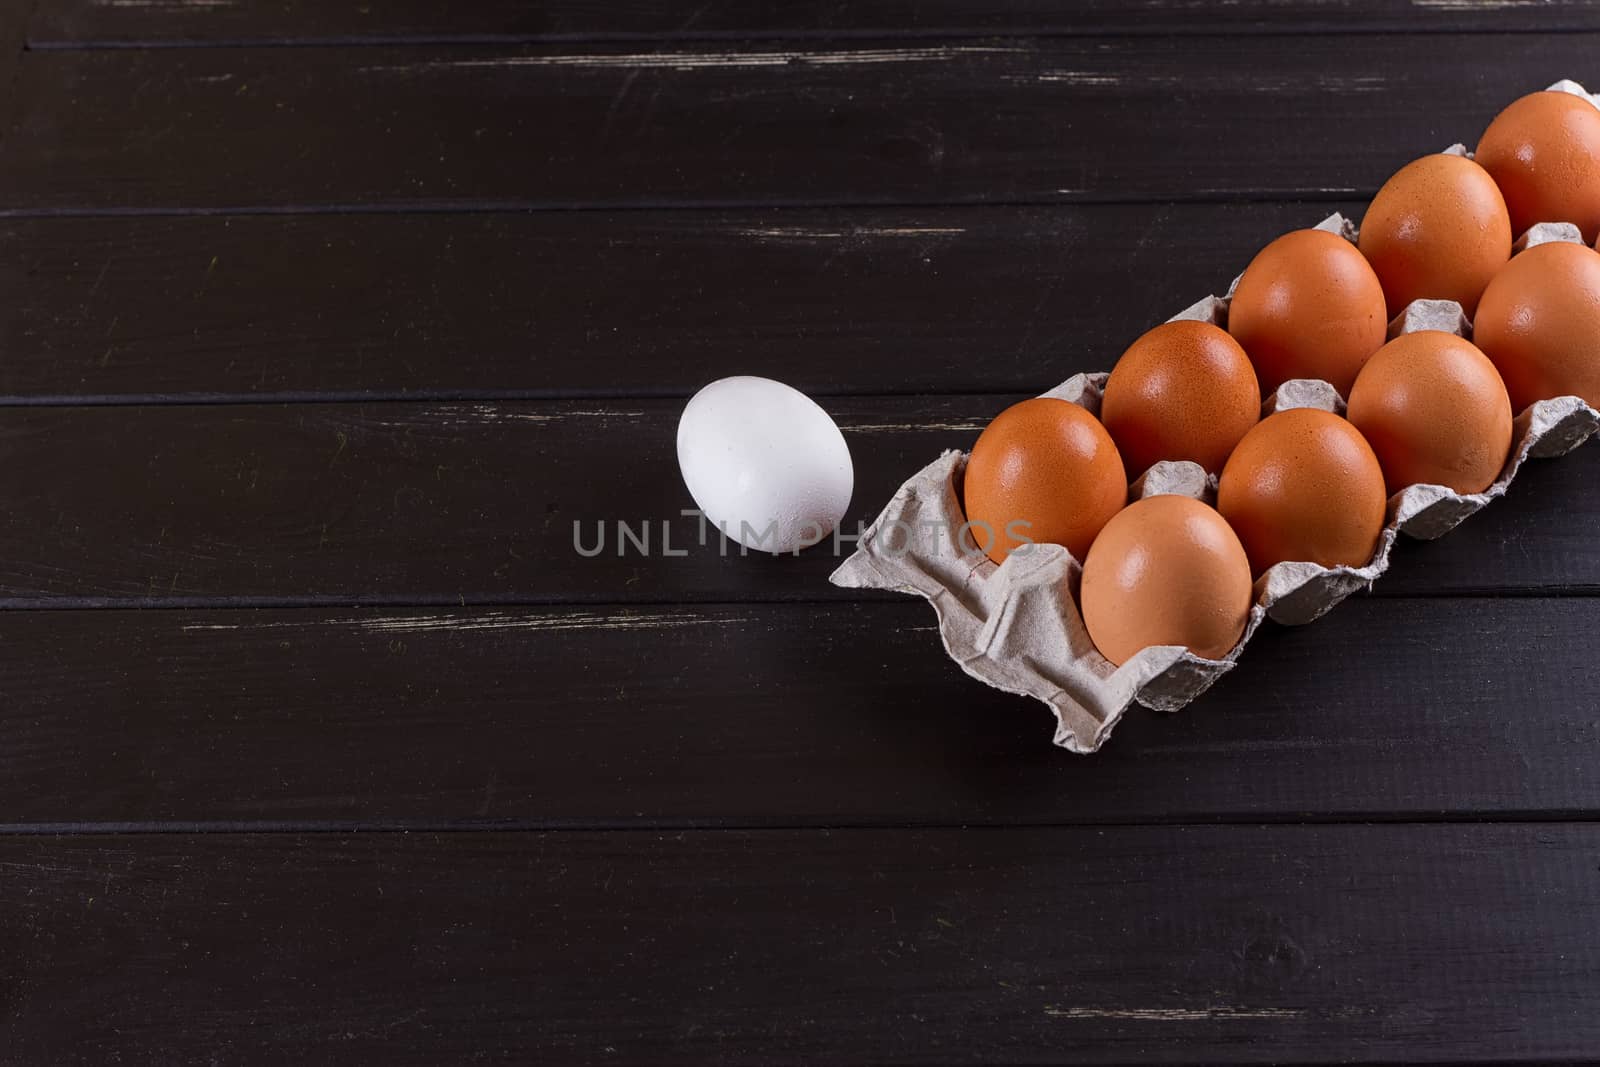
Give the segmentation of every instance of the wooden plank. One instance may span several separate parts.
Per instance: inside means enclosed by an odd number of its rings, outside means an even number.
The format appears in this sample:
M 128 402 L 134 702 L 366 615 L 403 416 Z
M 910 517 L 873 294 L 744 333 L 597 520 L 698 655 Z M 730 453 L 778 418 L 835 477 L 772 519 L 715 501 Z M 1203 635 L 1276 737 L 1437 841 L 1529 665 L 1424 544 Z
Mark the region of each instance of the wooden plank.
M 862 595 L 825 584 L 839 557 L 829 543 L 796 557 L 743 556 L 709 527 L 705 545 L 675 465 L 675 428 L 682 401 L 575 402 L 432 403 L 11 408 L 0 422 L 0 499 L 11 503 L 0 521 L 0 605 L 364 602 L 422 604 L 855 599 Z M 1383 593 L 1567 592 L 1600 590 L 1600 554 L 1591 532 L 1600 524 L 1600 451 L 1532 464 L 1508 496 L 1438 543 L 1404 546 L 1378 588 Z M 856 462 L 856 493 L 842 531 L 851 536 L 876 515 L 902 481 L 948 448 L 969 448 L 984 424 L 1015 396 L 833 398 L 827 405 L 846 430 Z M 648 551 L 621 536 L 619 522 L 648 544 Z
M 882 0 L 844 5 L 818 0 L 723 0 L 711 3 L 625 4 L 570 0 L 532 4 L 524 0 L 478 0 L 470 4 L 443 5 L 425 0 L 279 0 L 273 4 L 209 3 L 108 3 L 103 0 L 59 0 L 42 5 L 29 31 L 33 47 L 80 47 L 86 44 L 138 44 L 289 41 L 460 40 L 546 40 L 630 37 L 672 39 L 729 36 L 908 36 L 960 33 L 1039 35 L 1043 34 L 1215 32 L 1487 31 L 1584 30 L 1600 29 L 1600 7 L 1591 0 L 1550 0 L 1532 5 L 1498 3 L 1402 4 L 1381 0 L 1248 0 L 1221 5 L 1199 5 L 1183 0 L 1007 0 L 982 4 L 964 0 Z
M 1240 827 L 641 834 L 259 835 L 9 838 L 0 843 L 1 930 L 8 946 L 8 1052 L 21 1062 L 133 1060 L 171 1062 L 629 1062 L 719 1063 L 874 1059 L 885 1062 L 1263 1062 L 1578 1061 L 1600 1050 L 1600 906 L 1595 889 L 1600 829 L 1591 825 Z
M 700 547 L 698 522 L 680 516 L 692 503 L 677 472 L 674 440 L 681 401 L 569 401 L 539 404 L 426 404 L 12 408 L 0 425 L 0 499 L 29 502 L 0 519 L 0 594 L 8 605 L 84 597 L 150 603 L 213 597 L 423 603 L 547 600 L 637 600 L 828 596 L 829 548 L 804 560 L 725 556 L 715 527 Z M 849 425 L 862 458 L 855 515 L 870 520 L 902 479 L 949 447 L 970 443 L 981 426 L 976 414 L 998 411 L 1005 398 L 839 400 L 831 405 Z M 648 555 L 620 538 L 617 521 L 649 533 Z M 661 523 L 672 523 L 670 556 L 663 555 Z M 604 530 L 605 548 L 593 559 L 577 550 L 593 551 Z
M 1409 35 L 1207 38 L 1203 47 L 1184 37 L 755 45 L 462 48 L 264 48 L 29 52 L 20 67 L 18 116 L 0 163 L 0 205 L 15 211 L 142 211 L 807 203 L 923 203 L 1161 199 L 1358 198 L 1371 193 L 1400 163 L 1477 134 L 1506 102 L 1561 75 L 1583 75 L 1593 61 L 1594 38 L 1571 34 L 1430 36 L 1424 49 Z
M 12 400 L 466 397 L 689 394 L 709 380 L 740 372 L 780 377 L 813 394 L 936 392 L 1040 392 L 1079 370 L 1106 370 L 1137 334 L 1228 282 L 1269 239 L 1341 209 L 1360 217 L 1360 205 L 1256 204 L 750 211 L 48 219 L 0 219 L 0 347 L 0 398 Z
M 1544 817 L 1600 813 L 1600 694 L 1589 675 L 1596 600 L 1511 598 L 1492 600 L 1358 600 L 1309 627 L 1265 630 L 1230 677 L 1176 716 L 1132 708 L 1103 753 L 1080 759 L 1051 746 L 1054 719 L 1043 705 L 990 689 L 966 677 L 942 654 L 930 609 L 919 603 L 560 609 L 0 612 L 0 690 L 5 692 L 0 828 L 73 825 L 451 828 L 1188 822 L 1319 818 Z

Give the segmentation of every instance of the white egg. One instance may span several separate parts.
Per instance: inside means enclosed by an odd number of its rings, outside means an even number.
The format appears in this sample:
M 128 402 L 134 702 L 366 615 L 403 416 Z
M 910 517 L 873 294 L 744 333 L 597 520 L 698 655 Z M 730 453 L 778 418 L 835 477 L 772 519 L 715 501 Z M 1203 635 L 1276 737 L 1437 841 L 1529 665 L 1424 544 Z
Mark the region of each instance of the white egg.
M 853 465 L 844 437 L 830 416 L 810 398 L 783 383 L 761 377 L 737 376 L 714 381 L 691 398 L 679 422 L 676 451 L 684 480 L 700 511 L 729 538 L 749 548 L 776 553 L 791 552 L 823 540 L 843 518 L 853 493 Z

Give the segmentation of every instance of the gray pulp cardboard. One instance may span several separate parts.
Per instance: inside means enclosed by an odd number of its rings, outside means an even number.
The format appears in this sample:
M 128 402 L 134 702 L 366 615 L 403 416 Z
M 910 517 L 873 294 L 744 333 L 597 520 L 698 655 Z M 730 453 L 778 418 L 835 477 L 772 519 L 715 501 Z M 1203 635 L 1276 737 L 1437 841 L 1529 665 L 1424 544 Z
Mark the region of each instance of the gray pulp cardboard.
M 1290 625 L 1311 622 L 1383 574 L 1399 533 L 1425 540 L 1441 536 L 1504 493 L 1526 460 L 1560 455 L 1580 445 L 1600 428 L 1600 414 L 1574 396 L 1536 402 L 1515 420 L 1511 453 L 1499 478 L 1484 493 L 1464 495 L 1433 485 L 1414 485 L 1390 498 L 1389 515 L 1373 559 L 1365 566 L 1328 568 L 1296 562 L 1276 564 L 1258 579 L 1250 619 L 1238 644 L 1222 660 L 1203 660 L 1180 646 L 1148 647 L 1117 668 L 1097 653 L 1075 602 L 1081 565 L 1062 546 L 1042 544 L 1014 553 L 1000 566 L 987 559 L 964 533 L 959 491 L 966 455 L 949 450 L 903 484 L 830 580 L 837 586 L 894 590 L 921 596 L 934 606 L 945 651 L 971 676 L 1003 691 L 1038 698 L 1058 716 L 1055 744 L 1079 754 L 1093 753 L 1104 743 L 1132 701 L 1162 711 L 1178 711 L 1231 669 L 1264 619 Z M 1134 499 L 1173 492 L 1213 503 L 1216 481 L 1192 462 L 1159 462 L 1131 487 Z M 1454 301 L 1417 301 L 1390 324 L 1390 336 L 1433 328 L 1469 337 L 1470 325 Z M 1286 382 L 1267 402 L 1263 413 L 1300 406 L 1343 412 L 1343 398 L 1325 381 Z M 1097 415 L 1106 373 L 1076 375 L 1042 395 L 1074 402 Z M 1230 295 L 1205 298 L 1173 317 L 1225 324 Z M 1582 242 L 1575 226 L 1544 223 L 1520 238 L 1517 249 L 1557 240 Z M 1354 241 L 1355 228 L 1338 214 L 1318 225 Z M 1600 103 L 1574 82 L 1552 86 Z

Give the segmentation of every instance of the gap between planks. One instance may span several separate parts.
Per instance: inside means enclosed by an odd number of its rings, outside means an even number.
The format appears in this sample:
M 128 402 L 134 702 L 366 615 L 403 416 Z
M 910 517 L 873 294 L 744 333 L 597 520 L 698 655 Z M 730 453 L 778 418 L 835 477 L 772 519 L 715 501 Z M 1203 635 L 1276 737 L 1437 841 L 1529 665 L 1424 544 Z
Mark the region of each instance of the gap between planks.
M 494 405 L 577 401 L 612 402 L 686 400 L 695 392 L 690 389 L 629 387 L 615 390 L 579 388 L 525 390 L 331 391 L 283 391 L 251 393 L 216 392 L 137 394 L 80 394 L 0 395 L 0 408 L 248 406 L 383 404 L 437 404 L 460 405 L 467 409 L 461 421 L 548 423 L 571 417 L 635 417 L 642 413 L 618 408 L 556 412 L 548 415 L 528 412 L 500 413 L 493 410 Z M 851 389 L 807 389 L 807 396 L 848 400 L 979 397 L 1022 397 L 1015 388 L 980 389 L 964 388 L 919 388 L 913 393 L 866 393 Z M 941 421 L 936 419 L 917 423 L 854 423 L 840 426 L 847 432 L 885 432 L 930 430 L 981 431 L 988 423 L 969 420 Z
M 1224 828 L 1269 830 L 1367 826 L 1375 827 L 1476 826 L 1522 827 L 1533 835 L 1550 826 L 1600 826 L 1600 810 L 1501 813 L 1494 810 L 1443 812 L 1421 816 L 1415 813 L 1287 813 L 1282 815 L 1216 816 L 1190 814 L 1168 820 L 1152 817 L 1091 820 L 1056 820 L 1015 817 L 956 822 L 949 819 L 797 818 L 636 817 L 630 818 L 315 820 L 163 820 L 0 823 L 0 838 L 36 836 L 184 836 L 225 834 L 274 835 L 544 834 L 627 833 L 685 836 L 730 833 L 813 833 L 821 835 L 899 831 L 951 830 L 977 833 L 1021 830 L 1104 831 L 1144 828 L 1172 830 Z M 1076 757 L 1063 753 L 1063 760 L 1095 757 Z
M 670 212 L 736 212 L 840 210 L 887 211 L 897 210 L 1067 207 L 1334 203 L 1372 198 L 1378 187 L 1317 186 L 1291 189 L 1238 187 L 1197 189 L 1179 194 L 1133 196 L 1069 187 L 1059 188 L 1054 197 L 906 197 L 718 199 L 653 199 L 614 201 L 530 200 L 479 199 L 459 201 L 432 199 L 374 202 L 335 202 L 222 206 L 0 207 L 0 219 L 105 218 L 182 218 L 326 215 L 462 215 L 485 214 Z
M 613 606 L 650 610 L 664 608 L 691 610 L 726 608 L 755 610 L 789 606 L 845 607 L 866 604 L 905 604 L 909 608 L 924 607 L 920 600 L 885 591 L 852 589 L 837 595 L 728 599 L 647 599 L 619 602 L 600 597 L 591 600 L 564 594 L 543 598 L 512 594 L 436 595 L 384 594 L 367 597 L 338 596 L 82 596 L 0 597 L 0 612 L 91 611 L 169 611 L 258 610 L 263 611 L 389 609 L 397 610 L 552 609 L 590 609 Z M 1381 581 L 1363 596 L 1378 600 L 1457 601 L 1535 600 L 1576 600 L 1600 598 L 1600 586 L 1580 585 L 1485 590 L 1465 588 L 1423 593 L 1412 591 L 1391 594 L 1381 591 Z M 456 629 L 487 629 L 463 618 Z M 510 623 L 502 629 L 537 629 L 537 624 L 519 627 Z M 438 623 L 430 629 L 450 629 L 450 624 Z
M 1351 37 L 1513 36 L 1600 32 L 1594 19 L 1555 20 L 1531 26 L 1459 26 L 1444 22 L 1432 27 L 1370 26 L 1356 27 L 1231 25 L 1224 28 L 1178 27 L 1149 18 L 1147 30 L 1131 26 L 1058 28 L 955 26 L 920 29 L 873 27 L 853 29 L 618 32 L 335 34 L 302 36 L 222 36 L 207 39 L 151 38 L 26 38 L 26 50 L 40 52 L 443 47 L 450 48 L 531 45 L 579 46 L 724 44 L 734 42 L 757 44 L 824 44 L 861 41 L 1032 40 L 1180 37 L 1185 39 L 1284 38 L 1336 35 Z M 1439 11 L 1441 19 L 1464 12 L 1521 9 L 1537 6 L 1537 0 L 1411 0 L 1414 6 Z M 124 6 L 181 7 L 181 2 L 148 1 Z

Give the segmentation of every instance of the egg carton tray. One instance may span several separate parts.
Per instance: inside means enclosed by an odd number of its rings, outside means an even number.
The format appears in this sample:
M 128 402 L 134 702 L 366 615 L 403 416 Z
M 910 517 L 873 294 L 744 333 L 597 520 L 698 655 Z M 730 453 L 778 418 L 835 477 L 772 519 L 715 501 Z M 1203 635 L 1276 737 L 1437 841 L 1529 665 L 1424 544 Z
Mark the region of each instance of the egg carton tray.
M 1220 660 L 1200 658 L 1181 646 L 1147 647 L 1117 668 L 1093 646 L 1076 604 L 1081 565 L 1062 545 L 1038 544 L 995 565 L 967 536 L 960 492 L 967 454 L 949 450 L 902 485 L 875 521 L 860 536 L 857 549 L 829 578 L 836 587 L 890 589 L 923 597 L 934 607 L 945 651 L 967 674 L 998 689 L 1039 699 L 1057 714 L 1056 745 L 1078 754 L 1097 752 L 1133 701 L 1155 710 L 1174 712 L 1194 700 L 1233 667 L 1264 619 L 1291 626 L 1311 622 L 1385 573 L 1399 533 L 1423 540 L 1440 537 L 1505 492 L 1526 460 L 1565 455 L 1600 429 L 1600 413 L 1575 396 L 1535 402 L 1515 419 L 1511 452 L 1499 478 L 1483 493 L 1464 495 L 1436 485 L 1414 485 L 1393 496 L 1374 557 L 1364 566 L 1327 568 L 1307 562 L 1280 562 L 1256 579 L 1251 613 L 1240 641 Z M 1215 503 L 1216 478 L 1190 462 L 1161 462 L 1140 477 L 1129 490 L 1133 500 L 1169 492 Z M 1470 338 L 1470 324 L 1456 302 L 1418 300 L 1389 325 L 1389 337 L 1431 328 Z M 1264 405 L 1263 414 L 1305 406 L 1342 413 L 1345 399 L 1326 381 L 1296 380 L 1284 383 Z M 1097 415 L 1107 373 L 1078 374 L 1041 395 L 1072 402 Z M 1236 279 L 1225 297 L 1206 297 L 1173 317 L 1225 326 Z M 1521 236 L 1516 251 L 1551 241 L 1583 241 L 1575 226 L 1547 222 Z M 1337 213 L 1316 226 L 1355 241 L 1356 228 Z M 1576 82 L 1562 81 L 1551 88 L 1585 96 L 1600 107 Z M 1468 154 L 1459 144 L 1449 152 Z

